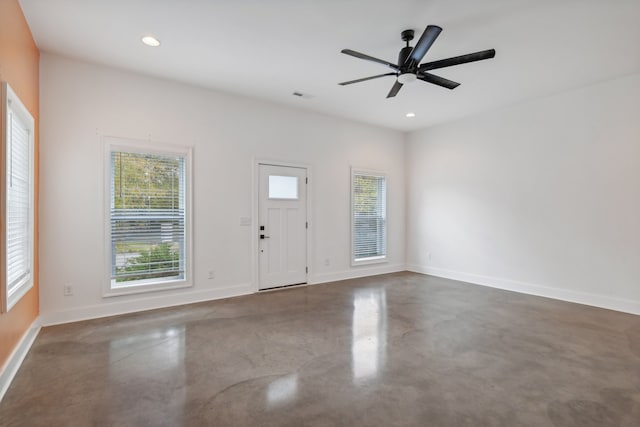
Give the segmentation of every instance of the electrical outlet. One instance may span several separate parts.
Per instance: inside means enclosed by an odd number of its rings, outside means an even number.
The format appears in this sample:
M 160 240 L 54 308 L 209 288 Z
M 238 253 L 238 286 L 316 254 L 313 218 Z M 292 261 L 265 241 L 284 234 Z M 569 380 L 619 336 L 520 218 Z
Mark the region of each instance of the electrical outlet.
M 430 263 L 431 259 L 431 252 L 427 252 L 426 254 L 427 258 L 427 262 L 428 260 Z
M 66 283 L 64 286 L 64 296 L 72 296 L 73 294 L 73 287 L 70 283 Z
M 326 258 L 324 261 L 324 263 L 325 267 L 329 267 L 330 265 L 330 258 Z
M 208 279 L 215 279 L 215 271 L 213 270 L 209 270 L 208 273 Z

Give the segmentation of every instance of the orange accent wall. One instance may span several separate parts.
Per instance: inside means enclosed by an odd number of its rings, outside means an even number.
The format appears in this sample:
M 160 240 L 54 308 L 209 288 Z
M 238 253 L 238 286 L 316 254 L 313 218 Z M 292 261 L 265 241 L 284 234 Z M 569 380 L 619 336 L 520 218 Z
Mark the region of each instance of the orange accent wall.
M 12 352 L 38 315 L 39 311 L 38 237 L 38 221 L 39 121 L 39 52 L 20 6 L 18 0 L 0 0 L 0 80 L 8 82 L 14 91 L 35 119 L 35 199 L 35 260 L 34 287 L 7 313 L 0 313 L 0 367 L 4 366 Z M 2 218 L 3 230 L 5 218 Z

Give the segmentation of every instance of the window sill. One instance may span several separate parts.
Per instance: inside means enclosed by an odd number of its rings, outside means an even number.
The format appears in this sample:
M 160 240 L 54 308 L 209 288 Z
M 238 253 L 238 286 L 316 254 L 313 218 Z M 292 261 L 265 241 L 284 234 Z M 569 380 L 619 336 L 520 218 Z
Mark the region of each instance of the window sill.
M 153 292 L 188 288 L 193 286 L 192 283 L 182 280 L 176 280 L 178 281 L 157 282 L 146 284 L 141 284 L 128 286 L 124 286 L 117 288 L 111 288 L 108 290 L 104 291 L 102 297 L 106 298 L 137 294 L 149 293 Z
M 352 260 L 351 264 L 353 267 L 363 265 L 379 264 L 388 262 L 386 254 L 382 256 L 377 256 L 373 257 L 361 258 L 356 260 Z

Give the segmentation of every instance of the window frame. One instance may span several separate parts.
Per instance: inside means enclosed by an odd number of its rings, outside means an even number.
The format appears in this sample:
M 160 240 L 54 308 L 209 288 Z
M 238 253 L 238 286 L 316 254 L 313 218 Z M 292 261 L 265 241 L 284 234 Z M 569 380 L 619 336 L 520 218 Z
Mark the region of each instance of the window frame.
M 192 212 L 192 176 L 193 172 L 192 163 L 192 148 L 190 147 L 115 137 L 103 137 L 104 151 L 104 268 L 104 275 L 102 296 L 103 298 L 127 295 L 193 287 Z M 162 280 L 145 279 L 129 285 L 120 287 L 112 287 L 111 272 L 111 194 L 111 152 L 123 152 L 167 156 L 184 156 L 185 180 L 185 242 L 184 246 L 185 268 L 184 279 Z
M 375 170 L 358 168 L 351 167 L 350 196 L 350 248 L 351 266 L 367 265 L 384 263 L 388 262 L 388 226 L 389 220 L 388 197 L 388 175 L 384 172 Z M 384 208 L 385 214 L 385 225 L 383 238 L 385 251 L 384 255 L 362 258 L 356 258 L 354 249 L 355 245 L 355 227 L 354 214 L 355 202 L 354 198 L 355 192 L 355 176 L 369 176 L 373 177 L 384 178 L 385 182 Z
M 9 114 L 16 114 L 28 129 L 29 137 L 28 143 L 29 181 L 28 197 L 29 201 L 28 226 L 28 250 L 30 275 L 22 280 L 12 295 L 8 295 L 7 243 L 6 222 L 3 226 L 2 241 L 2 261 L 1 274 L 3 278 L 0 293 L 0 311 L 6 313 L 20 301 L 34 286 L 35 274 L 35 180 L 35 121 L 33 117 L 7 82 L 2 82 L 1 88 L 2 134 L 1 139 L 2 153 L 0 185 L 1 187 L 0 208 L 6 221 L 8 208 L 7 199 L 8 194 L 7 183 L 7 164 L 9 157 L 7 152 L 9 145 Z

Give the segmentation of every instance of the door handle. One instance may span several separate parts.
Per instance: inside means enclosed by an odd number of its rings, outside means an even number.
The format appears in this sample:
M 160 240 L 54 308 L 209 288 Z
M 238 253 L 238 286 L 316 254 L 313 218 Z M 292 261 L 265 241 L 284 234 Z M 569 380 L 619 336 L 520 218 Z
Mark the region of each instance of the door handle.
M 260 239 L 267 239 L 271 237 L 269 236 L 265 236 L 264 234 L 260 234 Z

